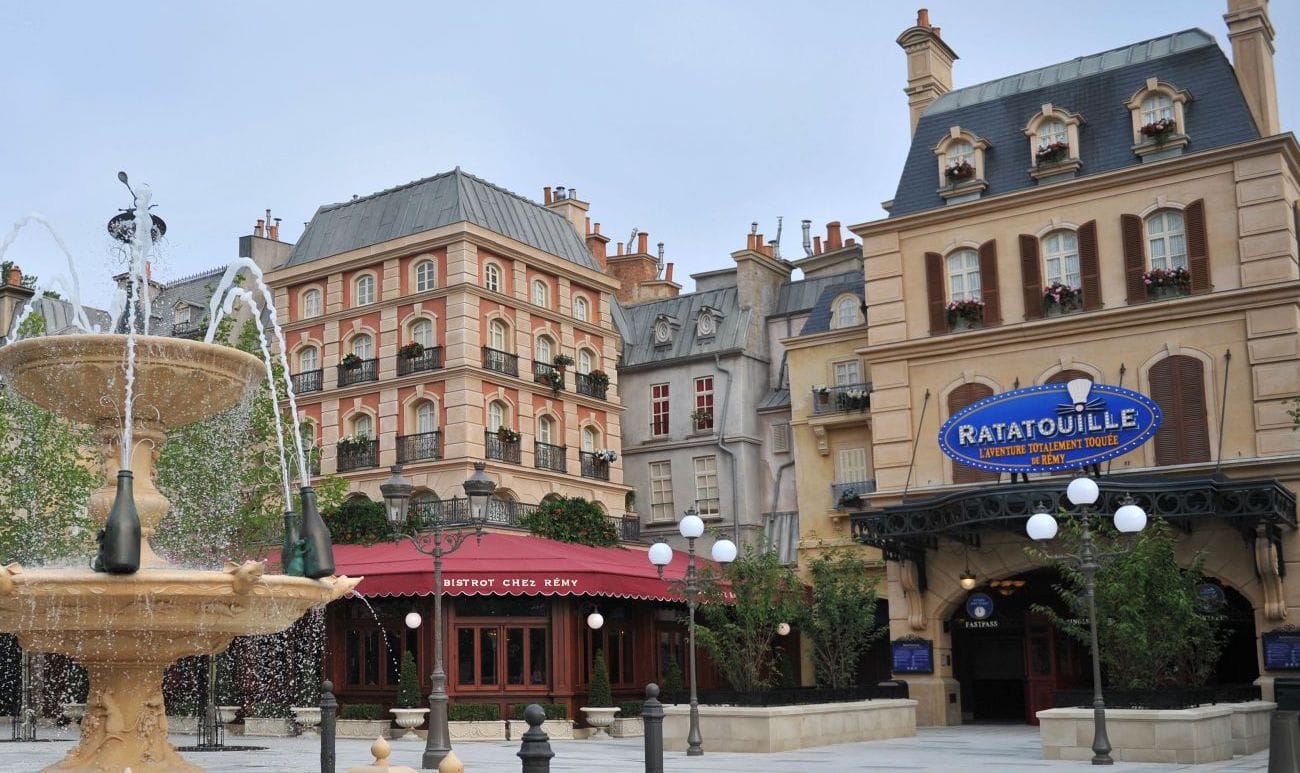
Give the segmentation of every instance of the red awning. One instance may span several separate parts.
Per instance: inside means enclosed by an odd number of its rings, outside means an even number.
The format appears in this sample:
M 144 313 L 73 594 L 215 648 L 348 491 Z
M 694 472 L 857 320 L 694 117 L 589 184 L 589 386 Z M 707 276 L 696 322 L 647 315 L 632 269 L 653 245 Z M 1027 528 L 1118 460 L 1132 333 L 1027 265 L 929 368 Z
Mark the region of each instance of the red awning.
M 659 578 L 643 547 L 593 547 L 555 541 L 527 534 L 485 532 L 479 545 L 471 536 L 458 551 L 443 557 L 443 591 L 448 595 L 583 595 L 682 602 L 682 595 L 671 593 L 666 580 L 683 578 L 688 556 L 682 551 L 675 551 L 672 563 L 664 568 L 665 581 Z M 334 545 L 336 574 L 365 577 L 356 590 L 365 597 L 383 596 L 428 595 L 433 592 L 433 558 L 418 552 L 406 539 L 398 543 L 380 543 L 372 546 Z M 711 561 L 696 559 L 703 565 L 712 565 Z

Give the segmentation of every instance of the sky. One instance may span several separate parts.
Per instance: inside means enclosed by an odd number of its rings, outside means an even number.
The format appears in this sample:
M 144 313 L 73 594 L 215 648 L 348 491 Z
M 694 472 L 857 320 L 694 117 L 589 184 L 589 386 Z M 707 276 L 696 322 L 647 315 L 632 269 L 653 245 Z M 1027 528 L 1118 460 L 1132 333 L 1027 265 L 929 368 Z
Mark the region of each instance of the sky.
M 986 0 L 772 2 L 749 0 L 515 2 L 248 2 L 122 3 L 0 0 L 0 242 L 19 217 L 37 213 L 49 219 L 70 248 L 86 304 L 108 306 L 112 274 L 122 270 L 103 225 L 131 200 L 115 174 L 125 169 L 133 184 L 147 183 L 169 228 L 154 265 L 155 277 L 168 281 L 224 265 L 237 256 L 237 243 L 270 208 L 286 241 L 296 240 L 317 208 L 456 168 L 540 202 L 544 185 L 576 188 L 603 233 L 621 242 L 637 227 L 676 264 L 675 279 L 691 289 L 690 273 L 726 267 L 754 221 L 769 240 L 784 216 L 783 255 L 800 257 L 800 220 L 809 218 L 817 235 L 831 219 L 848 225 L 882 218 L 881 202 L 892 198 L 910 139 L 904 54 L 895 42 L 923 4 L 956 54 L 954 85 L 963 87 L 1196 26 L 1212 33 L 1231 56 L 1223 17 L 1228 0 L 1097 0 L 1076 4 Z M 1300 1 L 1273 0 L 1282 127 L 1300 127 Z M 3 256 L 44 279 L 69 274 L 66 260 L 47 234 L 28 227 Z

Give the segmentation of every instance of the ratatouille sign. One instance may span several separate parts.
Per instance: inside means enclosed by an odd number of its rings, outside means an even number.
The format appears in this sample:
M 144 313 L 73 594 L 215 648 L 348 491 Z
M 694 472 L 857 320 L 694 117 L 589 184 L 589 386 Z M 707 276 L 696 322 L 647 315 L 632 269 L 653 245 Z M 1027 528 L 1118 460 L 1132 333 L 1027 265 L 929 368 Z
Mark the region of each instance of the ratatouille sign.
M 1114 458 L 1138 448 L 1154 436 L 1163 419 L 1159 406 L 1146 395 L 1127 389 L 1077 379 L 1064 384 L 1052 384 L 1018 389 L 991 396 L 961 409 L 942 425 L 938 439 L 942 451 L 956 461 L 982 470 L 1013 473 L 1042 472 L 1070 470 Z

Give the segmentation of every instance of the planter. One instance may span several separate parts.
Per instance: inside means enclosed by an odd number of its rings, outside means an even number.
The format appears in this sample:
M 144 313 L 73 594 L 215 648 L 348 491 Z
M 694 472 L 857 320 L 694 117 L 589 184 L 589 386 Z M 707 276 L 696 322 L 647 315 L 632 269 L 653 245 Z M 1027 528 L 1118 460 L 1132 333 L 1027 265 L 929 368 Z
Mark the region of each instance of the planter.
M 949 318 L 949 329 L 952 331 L 960 331 L 974 329 L 981 326 L 981 321 L 965 316 L 959 315 L 955 315 Z
M 1111 755 L 1117 762 L 1160 762 L 1194 764 L 1231 760 L 1233 756 L 1232 728 L 1235 704 L 1219 704 L 1185 709 L 1163 710 L 1133 709 L 1107 709 L 1106 714 L 1107 733 L 1113 747 Z M 1044 760 L 1090 760 L 1094 755 L 1092 748 L 1094 713 L 1092 708 L 1056 708 L 1037 712 Z
M 593 740 L 611 738 L 606 730 L 613 722 L 619 707 L 581 707 L 586 722 L 595 730 L 591 737 Z
M 407 730 L 400 738 L 407 740 L 418 740 L 419 736 L 413 730 L 425 722 L 425 717 L 431 709 L 425 708 L 393 708 L 389 710 L 395 717 L 394 721 L 398 727 Z
M 377 720 L 348 720 L 338 719 L 336 723 L 336 736 L 340 738 L 358 738 L 374 740 L 379 737 L 387 738 L 391 724 L 390 720 L 385 719 Z
M 321 723 L 321 709 L 317 706 L 309 707 L 290 707 L 294 715 L 294 720 L 304 734 L 318 734 L 317 726 Z
M 916 736 L 916 701 L 908 699 L 880 699 L 832 703 L 761 707 L 699 705 L 701 728 L 710 751 L 768 753 L 835 744 Z M 666 705 L 663 732 L 665 750 L 685 751 L 689 726 L 689 705 Z
M 228 724 L 236 721 L 239 711 L 241 707 L 237 705 L 219 705 L 215 707 L 217 714 L 218 721 L 223 724 Z
M 630 717 L 616 717 L 610 727 L 608 732 L 612 737 L 619 738 L 640 737 L 644 737 L 644 721 L 642 717 L 638 716 Z
M 1081 304 L 1074 302 L 1063 304 L 1048 302 L 1045 306 L 1045 315 L 1048 317 L 1056 317 L 1073 313 L 1082 309 Z
M 1157 287 L 1153 286 L 1148 288 L 1148 294 L 1150 298 L 1156 300 L 1180 297 L 1190 294 L 1185 290 L 1176 286 L 1163 286 Z
M 574 740 L 574 724 L 572 720 L 562 719 L 548 719 L 540 726 L 550 740 Z M 513 719 L 508 729 L 509 740 L 521 738 L 523 733 L 529 729 L 526 721 L 519 719 Z
M 79 722 L 85 717 L 86 703 L 64 703 L 62 706 L 62 714 L 70 720 L 75 722 Z
M 290 718 L 245 717 L 244 724 L 244 736 L 287 737 L 294 735 L 294 731 Z
M 194 734 L 198 732 L 199 722 L 199 718 L 194 716 L 170 715 L 166 717 L 169 733 L 178 734 Z
M 474 721 L 448 721 L 450 740 L 455 741 L 486 740 L 508 741 L 507 724 L 506 720 L 478 720 Z

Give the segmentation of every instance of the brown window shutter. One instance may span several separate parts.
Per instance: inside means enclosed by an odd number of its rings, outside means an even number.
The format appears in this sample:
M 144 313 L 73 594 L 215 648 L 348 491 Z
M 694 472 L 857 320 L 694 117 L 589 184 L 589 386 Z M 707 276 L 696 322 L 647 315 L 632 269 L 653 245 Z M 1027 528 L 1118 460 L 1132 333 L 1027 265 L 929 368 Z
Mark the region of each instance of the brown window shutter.
M 1032 235 L 1020 234 L 1019 241 L 1024 298 L 1025 319 L 1040 319 L 1043 315 L 1044 291 L 1042 280 L 1038 238 Z
M 1210 461 L 1210 455 L 1207 407 L 1205 396 L 1203 363 L 1196 358 L 1178 355 L 1166 358 L 1153 366 L 1150 372 L 1151 396 L 1160 406 L 1163 416 L 1162 424 L 1155 437 L 1156 463 L 1162 465 Z
M 979 249 L 979 257 L 981 292 L 981 299 L 984 304 L 983 321 L 986 326 L 996 325 L 1002 323 L 998 283 L 998 274 L 996 240 L 991 240 L 981 245 Z
M 1121 217 L 1121 237 L 1126 277 L 1127 300 L 1129 304 L 1147 301 L 1148 296 L 1143 276 L 1146 270 L 1143 223 L 1139 216 L 1124 213 Z
M 977 383 L 968 383 L 955 388 L 948 396 L 949 417 L 965 407 L 982 399 L 992 396 L 993 392 L 991 388 L 986 385 Z M 953 461 L 953 482 L 957 484 L 965 484 L 987 482 L 996 482 L 1000 479 L 998 473 L 985 471 Z
M 1184 213 L 1184 223 L 1189 265 L 1191 276 L 1191 291 L 1196 294 L 1210 291 L 1210 270 L 1208 250 L 1208 237 L 1206 225 L 1204 199 L 1199 199 L 1189 204 Z
M 940 254 L 928 251 L 925 255 L 925 267 L 929 309 L 930 329 L 931 334 L 948 333 L 946 306 L 946 286 L 943 268 L 943 259 Z
M 1050 384 L 1067 383 L 1072 380 L 1081 378 L 1090 380 L 1094 380 L 1091 374 L 1075 369 L 1068 369 L 1059 372 L 1045 380 L 1045 384 Z
M 1102 298 L 1096 221 L 1092 220 L 1080 227 L 1077 234 L 1084 308 L 1088 310 L 1099 309 L 1103 304 Z

